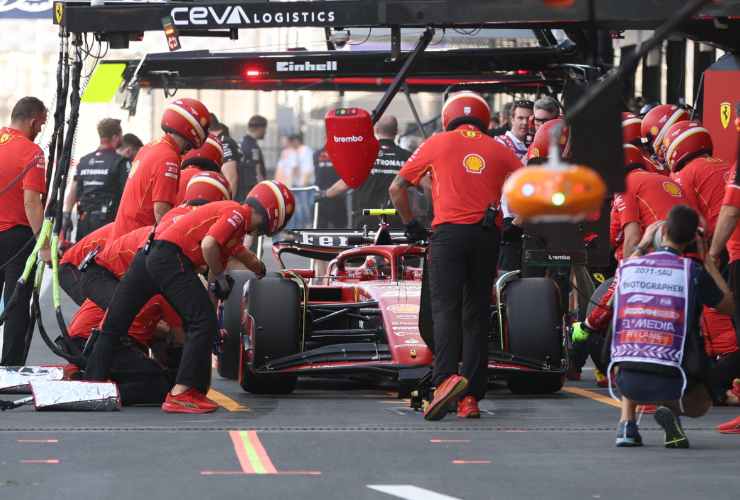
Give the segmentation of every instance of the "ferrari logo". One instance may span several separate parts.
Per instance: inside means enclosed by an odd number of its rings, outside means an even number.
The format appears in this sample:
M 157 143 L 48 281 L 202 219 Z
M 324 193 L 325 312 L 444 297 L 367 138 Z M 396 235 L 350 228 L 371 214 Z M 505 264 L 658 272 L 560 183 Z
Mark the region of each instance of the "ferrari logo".
M 672 182 L 668 181 L 663 183 L 663 188 L 666 192 L 672 196 L 677 197 L 681 197 L 683 193 L 680 187 L 676 184 Z
M 63 16 L 64 10 L 64 6 L 62 2 L 56 2 L 54 6 L 54 11 L 55 19 L 57 24 L 61 24 L 61 23 Z
M 486 165 L 483 157 L 477 154 L 467 154 L 463 160 L 463 164 L 467 172 L 475 174 L 480 174 L 484 170 Z
M 464 129 L 460 131 L 464 138 L 465 137 L 471 139 L 478 138 L 481 134 L 480 132 L 473 130 L 468 130 Z
M 4 133 L 0 135 L 0 145 L 3 145 L 11 140 L 12 136 L 10 135 L 12 134 Z
M 720 117 L 723 128 L 727 129 L 730 123 L 731 116 L 732 112 L 731 104 L 728 102 L 723 102 L 720 106 Z

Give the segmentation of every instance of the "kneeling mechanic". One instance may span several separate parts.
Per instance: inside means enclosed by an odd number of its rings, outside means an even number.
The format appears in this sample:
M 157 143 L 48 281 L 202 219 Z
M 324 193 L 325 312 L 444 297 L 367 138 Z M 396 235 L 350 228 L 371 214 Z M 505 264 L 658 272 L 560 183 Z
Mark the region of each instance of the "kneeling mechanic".
M 212 346 L 219 332 L 215 308 L 197 273 L 200 268 L 209 267 L 210 286 L 215 296 L 222 299 L 229 295 L 231 284 L 223 272 L 228 257 L 234 257 L 260 277 L 265 276 L 265 265 L 240 243 L 246 234 L 275 234 L 283 228 L 293 214 L 295 206 L 294 197 L 287 187 L 277 181 L 263 181 L 251 190 L 244 205 L 231 201 L 210 203 L 180 217 L 166 228 L 155 232 L 151 242 L 135 256 L 130 268 L 119 284 L 109 308 L 98 339 L 88 360 L 86 375 L 87 380 L 104 380 L 109 378 L 114 351 L 127 332 L 136 315 L 151 297 L 161 293 L 182 319 L 185 326 L 186 338 L 182 358 L 174 386 L 168 394 L 162 407 L 164 412 L 185 413 L 205 413 L 215 411 L 218 406 L 205 396 L 210 385 Z

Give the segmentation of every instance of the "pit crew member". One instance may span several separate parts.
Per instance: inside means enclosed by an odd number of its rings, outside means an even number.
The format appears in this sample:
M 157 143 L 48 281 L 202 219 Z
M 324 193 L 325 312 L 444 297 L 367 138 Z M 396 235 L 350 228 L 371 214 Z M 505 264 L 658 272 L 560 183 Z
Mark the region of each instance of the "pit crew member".
M 35 97 L 24 97 L 17 102 L 11 111 L 11 125 L 0 129 L 0 206 L 0 273 L 6 308 L 14 292 L 18 281 L 23 272 L 26 260 L 34 246 L 34 239 L 42 227 L 44 209 L 43 198 L 46 192 L 45 161 L 44 154 L 40 147 L 33 142 L 47 121 L 47 110 L 43 103 Z M 26 357 L 26 333 L 29 322 L 29 303 L 33 287 L 24 287 L 17 297 L 17 303 L 6 312 L 7 316 L 4 323 L 2 355 L 0 365 L 23 365 Z M 50 261 L 50 254 L 47 246 L 41 253 L 42 260 Z
M 448 402 L 463 396 L 458 405 L 458 416 L 470 418 L 480 417 L 478 401 L 484 397 L 487 386 L 487 342 L 490 299 L 499 246 L 499 229 L 495 221 L 504 180 L 522 164 L 513 152 L 485 133 L 490 117 L 490 108 L 481 96 L 473 92 L 460 92 L 449 97 L 442 109 L 442 124 L 445 131 L 429 138 L 420 146 L 403 167 L 389 189 L 390 197 L 405 225 L 409 240 L 418 241 L 427 238 L 426 232 L 414 218 L 409 207 L 407 190 L 431 173 L 433 203 L 435 211 L 430 249 L 430 281 L 435 351 L 433 383 L 436 388 L 433 399 L 425 412 L 426 420 L 438 420 L 446 415 Z M 462 375 L 458 375 L 458 364 L 462 354 Z
M 221 142 L 214 135 L 209 135 L 205 142 L 200 148 L 189 151 L 182 159 L 177 198 L 177 205 L 182 204 L 186 199 L 187 186 L 193 177 L 204 172 L 210 172 L 218 188 L 226 187 L 226 192 L 223 199 L 231 199 L 231 191 L 229 183 L 226 179 L 220 172 L 221 166 L 224 162 L 224 151 Z
M 76 234 L 74 241 L 79 241 L 93 231 L 113 221 L 123 192 L 130 169 L 129 161 L 115 150 L 121 145 L 122 131 L 119 119 L 105 118 L 98 123 L 97 127 L 100 143 L 97 150 L 82 157 L 78 164 L 76 173 L 67 188 L 67 195 L 64 202 L 63 227 L 65 234 L 71 233 L 72 226 L 71 211 L 76 204 L 79 216 Z
M 734 311 L 732 294 L 713 261 L 707 258 L 704 266 L 692 259 L 682 256 L 687 247 L 695 242 L 702 257 L 704 252 L 703 240 L 697 231 L 699 220 L 698 212 L 685 205 L 672 207 L 665 224 L 655 223 L 648 228 L 629 259 L 622 261 L 615 279 L 618 283 L 614 298 L 614 330 L 611 343 L 611 366 L 618 365 L 617 384 L 621 394 L 621 412 L 616 441 L 616 446 L 642 446 L 642 441 L 635 418 L 637 404 L 658 404 L 654 419 L 665 431 L 665 448 L 689 448 L 689 442 L 680 423 L 679 414 L 695 418 L 704 415 L 711 406 L 711 398 L 705 385 L 707 373 L 698 320 L 703 305 L 715 308 L 726 315 Z M 654 251 L 646 253 L 655 240 L 660 244 Z M 662 236 L 655 238 L 658 227 Z
M 152 231 L 154 226 L 143 226 L 120 237 L 108 245 L 104 245 L 99 252 L 90 259 L 80 277 L 80 291 L 82 296 L 91 300 L 101 308 L 107 309 L 112 299 L 118 283 L 126 272 L 139 249 L 144 246 Z M 184 197 L 186 201 L 165 214 L 158 225 L 161 230 L 172 223 L 174 219 L 192 211 L 197 207 L 207 203 L 229 199 L 226 181 L 219 172 L 201 172 L 190 179 Z
M 130 164 L 135 158 L 139 151 L 143 146 L 142 142 L 135 134 L 127 133 L 122 136 L 121 143 L 116 152 L 129 160 L 129 167 L 130 169 Z
M 217 298 L 226 299 L 232 285 L 224 273 L 226 261 L 233 256 L 260 277 L 265 275 L 265 266 L 255 255 L 241 245 L 245 233 L 277 234 L 283 228 L 295 210 L 294 197 L 288 188 L 276 181 L 263 181 L 251 190 L 244 205 L 231 201 L 213 202 L 175 219 L 167 228 L 157 230 L 150 245 L 139 251 L 117 289 L 88 362 L 86 377 L 91 380 L 105 380 L 110 373 L 111 359 L 116 346 L 125 336 L 134 318 L 149 299 L 157 294 L 162 294 L 182 319 L 186 330 L 186 340 L 175 384 L 162 405 L 163 412 L 202 413 L 216 411 L 217 405 L 205 397 L 210 384 L 212 346 L 218 331 L 216 312 L 210 297 L 196 273 L 199 268 L 209 267 L 210 288 Z
M 661 171 L 668 171 L 664 165 L 664 160 L 660 147 L 669 128 L 676 123 L 689 120 L 689 113 L 682 107 L 674 105 L 664 104 L 655 106 L 643 116 L 641 126 L 641 132 L 645 148 L 649 158 L 660 167 Z
M 111 363 L 111 379 L 117 383 L 123 405 L 146 404 L 161 404 L 174 383 L 171 366 L 166 367 L 150 357 L 147 353 L 157 339 L 167 339 L 174 353 L 185 338 L 180 318 L 161 295 L 156 295 L 148 301 L 133 321 L 128 331 L 128 335 L 116 350 Z M 82 305 L 73 317 L 68 328 L 71 339 L 81 351 L 92 333 L 103 321 L 105 311 L 88 299 Z M 169 360 L 176 368 L 177 358 Z
M 175 205 L 178 187 L 180 164 L 180 155 L 190 149 L 198 148 L 206 141 L 209 123 L 209 112 L 202 103 L 194 99 L 182 98 L 168 104 L 162 116 L 161 126 L 166 135 L 141 149 L 132 165 L 130 175 L 124 190 L 109 241 L 114 241 L 119 237 L 139 227 L 151 225 L 160 220 L 163 215 Z
M 59 263 L 59 279 L 61 288 L 69 295 L 78 306 L 82 305 L 86 297 L 82 289 L 82 274 L 81 265 L 85 271 L 90 261 L 85 262 L 86 258 L 94 251 L 97 253 L 105 247 L 112 227 L 112 223 L 110 223 L 90 233 L 65 251 Z
M 218 163 L 219 171 L 226 177 L 232 189 L 236 189 L 237 185 L 237 179 L 235 173 L 231 179 L 232 172 L 236 172 L 243 159 L 243 155 L 237 143 L 230 135 L 229 129 L 225 124 L 221 123 L 215 115 L 211 112 L 209 129 L 212 135 L 219 144 L 222 150 L 222 158 L 220 163 Z M 226 172 L 230 172 L 230 176 L 226 176 Z
M 363 209 L 372 208 L 382 208 L 387 206 L 389 202 L 388 195 L 389 186 L 411 154 L 410 152 L 397 146 L 394 141 L 398 131 L 398 123 L 396 117 L 391 115 L 385 115 L 375 124 L 374 131 L 380 145 L 380 150 L 371 170 L 370 176 L 361 186 L 352 192 L 352 224 L 355 229 L 362 229 L 365 225 L 371 228 L 378 222 L 376 217 L 362 215 Z M 340 179 L 324 193 L 319 194 L 319 199 L 326 198 L 331 199 L 350 190 L 345 182 Z M 389 221 L 393 229 L 403 228 L 399 217 L 390 217 Z

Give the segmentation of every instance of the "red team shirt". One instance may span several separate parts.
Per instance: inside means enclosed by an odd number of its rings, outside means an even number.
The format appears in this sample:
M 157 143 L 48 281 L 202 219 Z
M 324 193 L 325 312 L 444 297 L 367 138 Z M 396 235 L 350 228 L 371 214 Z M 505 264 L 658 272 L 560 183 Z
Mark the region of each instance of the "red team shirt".
M 179 185 L 177 195 L 177 204 L 179 205 L 185 201 L 185 193 L 188 184 L 191 179 L 196 175 L 202 172 L 202 170 L 192 166 L 180 171 Z
M 135 318 L 128 332 L 129 336 L 141 344 L 148 347 L 152 344 L 154 333 L 159 320 L 164 321 L 171 327 L 182 327 L 182 322 L 179 316 L 162 295 L 156 295 L 149 300 Z M 93 328 L 99 328 L 106 313 L 92 301 L 87 298 L 74 316 L 69 326 L 69 334 L 73 337 L 80 337 L 84 339 L 89 337 Z
M 16 226 L 30 226 L 25 211 L 23 190 L 28 190 L 43 194 L 46 193 L 45 164 L 44 154 L 40 147 L 21 134 L 18 130 L 4 126 L 0 131 L 0 191 L 4 191 L 0 196 L 0 231 L 5 231 Z M 22 175 L 21 180 L 16 179 Z
M 155 202 L 163 202 L 175 206 L 177 199 L 180 157 L 177 146 L 172 138 L 168 136 L 164 137 L 143 147 L 137 155 L 132 165 L 130 174 L 125 186 L 110 239 L 111 242 L 123 235 L 143 226 L 153 225 L 155 221 L 153 209 Z
M 126 234 L 111 242 L 100 252 L 95 256 L 95 263 L 108 270 L 112 273 L 120 280 L 126 272 L 138 250 L 144 246 L 152 229 L 152 226 L 144 226 Z
M 167 227 L 157 228 L 155 239 L 169 242 L 177 245 L 196 268 L 206 264 L 201 249 L 201 242 L 207 236 L 212 236 L 222 248 L 221 254 L 224 265 L 229 257 L 237 254 L 244 249 L 242 242 L 245 235 L 249 230 L 249 224 L 251 220 L 251 209 L 234 201 L 219 201 L 197 207 L 191 212 L 178 217 Z
M 730 165 L 722 160 L 708 157 L 703 157 L 692 160 L 679 172 L 672 174 L 672 178 L 681 185 L 689 205 L 698 211 L 705 221 L 708 236 L 713 235 L 716 225 L 730 172 Z
M 511 173 L 523 165 L 512 151 L 492 138 L 471 125 L 463 125 L 454 130 L 437 134 L 426 140 L 407 161 L 398 174 L 412 184 L 417 185 L 426 174 L 432 172 L 432 193 L 435 216 L 432 227 L 447 223 L 460 224 L 474 224 L 480 222 L 488 206 L 499 206 L 504 182 Z
M 92 232 L 76 243 L 64 253 L 59 265 L 70 264 L 78 267 L 84 259 L 96 247 L 105 248 L 110 233 L 113 227 L 113 223 L 110 223 Z
M 726 187 L 722 205 L 732 206 L 740 209 L 740 185 L 735 183 L 734 174 L 737 165 L 733 165 L 730 169 L 730 173 Z M 738 224 L 727 243 L 726 247 L 729 254 L 729 261 L 732 262 L 740 259 L 740 224 Z

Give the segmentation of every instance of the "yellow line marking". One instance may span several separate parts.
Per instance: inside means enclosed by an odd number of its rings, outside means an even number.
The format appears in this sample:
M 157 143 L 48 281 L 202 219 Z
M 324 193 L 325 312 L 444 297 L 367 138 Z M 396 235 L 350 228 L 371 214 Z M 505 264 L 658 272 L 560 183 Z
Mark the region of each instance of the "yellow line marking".
M 584 389 L 573 387 L 563 387 L 561 390 L 569 393 L 590 399 L 608 405 L 618 408 L 622 408 L 620 402 L 592 391 Z
M 214 401 L 227 410 L 231 412 L 246 412 L 251 411 L 248 407 L 241 404 L 222 393 L 213 389 L 210 389 L 207 395 L 208 398 Z

